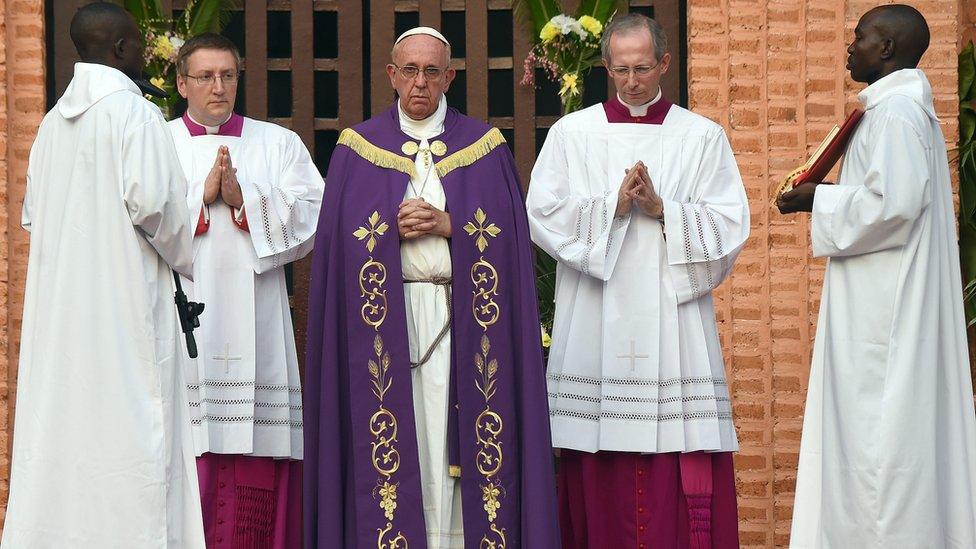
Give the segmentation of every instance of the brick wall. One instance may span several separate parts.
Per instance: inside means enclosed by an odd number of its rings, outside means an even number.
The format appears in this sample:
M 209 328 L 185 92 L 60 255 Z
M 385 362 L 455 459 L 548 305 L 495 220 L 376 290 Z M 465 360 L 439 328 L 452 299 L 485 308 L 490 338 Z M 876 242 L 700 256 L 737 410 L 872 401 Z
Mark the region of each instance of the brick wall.
M 719 291 L 716 302 L 735 401 L 735 414 L 743 451 L 736 457 L 742 543 L 746 547 L 785 545 L 788 539 L 806 380 L 824 264 L 809 258 L 807 220 L 783 217 L 769 207 L 770 192 L 785 172 L 802 162 L 806 154 L 852 105 L 859 87 L 846 78 L 843 70 L 846 44 L 859 16 L 876 3 L 862 0 L 689 0 L 689 77 L 692 108 L 726 126 L 745 180 L 753 211 L 753 233 L 731 281 Z M 0 503 L 6 502 L 9 474 L 9 445 L 28 238 L 19 226 L 27 154 L 44 108 L 43 0 L 0 0 L 0 205 L 0 272 Z M 976 11 L 974 0 L 928 0 L 914 3 L 927 17 L 933 29 L 933 46 L 923 62 L 936 91 L 936 106 L 953 145 L 957 134 L 955 51 L 961 35 L 973 37 L 976 16 L 958 25 L 955 17 Z
M 5 514 L 10 466 L 10 434 L 12 427 L 17 358 L 23 303 L 23 295 L 27 258 L 27 235 L 20 227 L 20 211 L 26 184 L 25 175 L 29 150 L 45 107 L 43 0 L 0 0 L 0 203 L 6 207 L 0 208 L 0 504 L 0 518 Z
M 825 263 L 810 258 L 808 221 L 805 216 L 782 217 L 770 204 L 771 194 L 786 172 L 800 164 L 833 125 L 840 122 L 854 105 L 861 86 L 851 81 L 845 72 L 846 48 L 859 16 L 880 2 L 857 0 L 689 0 L 689 89 L 692 109 L 725 125 L 744 178 L 752 210 L 752 233 L 730 282 L 723 286 L 716 301 L 725 355 L 734 394 L 734 412 L 742 448 L 736 459 L 741 541 L 744 547 L 784 546 L 788 543 L 805 393 Z M 922 62 L 934 87 L 936 107 L 951 146 L 955 146 L 957 131 L 956 47 L 959 34 L 956 19 L 964 0 L 907 0 L 925 14 L 933 33 L 932 45 Z

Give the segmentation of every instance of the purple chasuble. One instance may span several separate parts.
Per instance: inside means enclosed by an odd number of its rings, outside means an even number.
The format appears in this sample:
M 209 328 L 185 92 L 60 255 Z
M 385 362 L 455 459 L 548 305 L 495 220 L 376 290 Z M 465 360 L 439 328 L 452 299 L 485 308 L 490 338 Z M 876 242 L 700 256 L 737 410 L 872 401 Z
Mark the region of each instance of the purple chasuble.
M 342 133 L 330 163 L 316 238 L 309 307 L 304 414 L 305 454 L 305 544 L 307 548 L 377 547 L 427 547 L 412 397 L 406 317 L 396 218 L 414 167 L 417 141 L 402 133 L 395 104 L 391 109 Z M 521 188 L 511 153 L 498 130 L 448 108 L 443 134 L 429 140 L 451 214 L 452 302 L 452 345 L 451 402 L 448 433 L 452 472 L 460 471 L 465 547 L 559 548 L 551 441 L 530 238 Z
M 711 548 L 732 549 L 738 547 L 738 529 L 734 471 L 730 452 L 707 452 L 643 454 L 607 451 L 588 453 L 562 449 L 559 476 L 559 498 L 562 544 L 565 549 L 595 549 L 605 547 L 635 547 L 639 549 L 706 549 Z M 649 106 L 645 116 L 633 116 L 628 107 L 615 95 L 603 105 L 609 123 L 663 124 L 672 104 L 664 98 Z

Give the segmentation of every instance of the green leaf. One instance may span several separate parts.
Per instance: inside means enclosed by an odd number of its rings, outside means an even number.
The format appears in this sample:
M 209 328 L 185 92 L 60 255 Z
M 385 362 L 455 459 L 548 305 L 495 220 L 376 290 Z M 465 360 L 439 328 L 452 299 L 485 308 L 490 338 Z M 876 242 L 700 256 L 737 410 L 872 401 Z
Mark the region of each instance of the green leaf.
M 976 80 L 976 55 L 974 55 L 974 47 L 973 42 L 969 42 L 959 55 L 958 69 L 959 77 L 959 95 L 961 102 L 967 102 L 972 98 L 971 94 L 974 80 Z
M 237 0 L 193 0 L 187 7 L 186 13 L 187 21 L 187 31 L 188 37 L 210 32 L 219 33 L 228 22 L 231 14 L 231 10 L 237 6 Z
M 974 135 L 976 132 L 976 112 L 971 109 L 961 108 L 959 116 L 960 130 L 960 145 L 963 146 L 972 142 Z
M 132 14 L 136 21 L 142 25 L 151 20 L 163 19 L 163 12 L 160 0 L 123 0 L 123 7 Z
M 597 19 L 604 24 L 610 16 L 616 11 L 620 2 L 616 0 L 582 0 L 577 11 L 577 18 L 588 15 Z
M 964 153 L 960 160 L 959 170 L 960 172 L 960 187 L 959 191 L 960 199 L 960 221 L 974 230 L 976 230 L 976 219 L 974 219 L 974 212 L 976 212 L 976 160 L 971 153 Z
M 557 0 L 513 0 L 513 9 L 515 16 L 521 19 L 530 25 L 534 44 L 539 41 L 539 34 L 546 23 L 551 19 L 562 12 L 560 4 Z

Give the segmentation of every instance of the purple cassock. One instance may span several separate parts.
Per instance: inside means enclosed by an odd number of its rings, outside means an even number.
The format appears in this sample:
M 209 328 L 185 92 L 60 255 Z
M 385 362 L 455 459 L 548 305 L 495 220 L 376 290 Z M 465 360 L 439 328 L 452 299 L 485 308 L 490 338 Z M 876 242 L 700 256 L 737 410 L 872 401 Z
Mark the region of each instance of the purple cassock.
M 401 132 L 395 104 L 391 109 L 342 133 L 331 160 L 316 238 L 309 307 L 304 415 L 305 451 L 305 544 L 307 548 L 373 547 L 427 547 L 415 426 L 397 214 L 413 170 L 418 142 Z M 429 141 L 451 216 L 452 303 L 449 438 L 451 473 L 460 474 L 465 547 L 559 548 L 553 465 L 533 261 L 521 187 L 511 153 L 499 131 L 449 108 L 442 134 Z

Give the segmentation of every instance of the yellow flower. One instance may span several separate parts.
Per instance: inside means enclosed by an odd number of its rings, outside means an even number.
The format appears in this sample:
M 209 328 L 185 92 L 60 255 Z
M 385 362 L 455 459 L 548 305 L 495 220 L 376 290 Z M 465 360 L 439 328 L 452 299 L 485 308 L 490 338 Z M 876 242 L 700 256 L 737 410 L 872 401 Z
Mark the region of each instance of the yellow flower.
M 543 42 L 549 42 L 561 34 L 561 32 L 559 28 L 551 22 L 547 22 L 543 28 L 540 33 L 540 37 Z
M 157 77 L 150 78 L 150 83 L 155 86 L 162 89 L 165 83 L 165 80 L 161 77 Z
M 551 336 L 547 331 L 544 325 L 540 324 L 542 341 L 542 346 L 545 348 L 549 348 L 551 345 Z
M 573 96 L 579 94 L 578 79 L 578 74 L 574 73 L 567 73 L 562 76 L 562 86 L 559 92 L 560 96 L 568 95 Z
M 579 20 L 580 25 L 587 31 L 595 37 L 599 37 L 603 29 L 602 23 L 598 20 L 588 15 L 583 15 Z
M 167 35 L 162 35 L 157 37 L 153 44 L 152 49 L 154 54 L 161 59 L 169 59 L 175 52 L 174 46 Z

